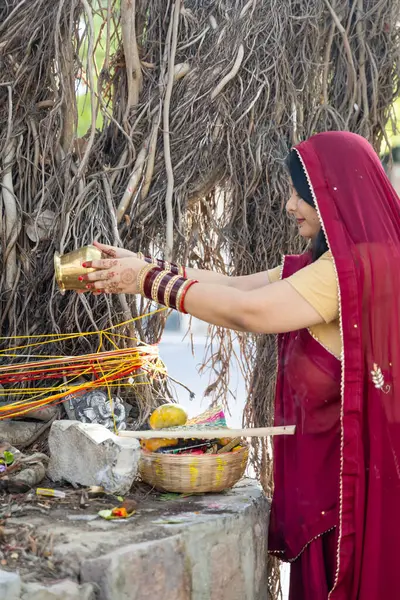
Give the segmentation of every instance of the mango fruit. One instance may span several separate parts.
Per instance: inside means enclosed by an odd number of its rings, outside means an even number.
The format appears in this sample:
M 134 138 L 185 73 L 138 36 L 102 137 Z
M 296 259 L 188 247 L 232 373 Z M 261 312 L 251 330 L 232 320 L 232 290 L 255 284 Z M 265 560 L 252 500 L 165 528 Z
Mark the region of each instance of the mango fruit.
M 222 438 L 218 440 L 218 442 L 221 446 L 225 446 L 231 442 L 232 440 L 232 438 Z
M 184 408 L 176 404 L 166 404 L 160 406 L 154 410 L 149 419 L 149 424 L 151 429 L 156 430 L 172 427 L 181 426 L 186 424 L 188 416 Z
M 150 439 L 144 439 L 140 441 L 142 449 L 150 452 L 154 452 L 160 448 L 165 447 L 174 446 L 178 444 L 178 439 L 167 439 L 154 438 Z

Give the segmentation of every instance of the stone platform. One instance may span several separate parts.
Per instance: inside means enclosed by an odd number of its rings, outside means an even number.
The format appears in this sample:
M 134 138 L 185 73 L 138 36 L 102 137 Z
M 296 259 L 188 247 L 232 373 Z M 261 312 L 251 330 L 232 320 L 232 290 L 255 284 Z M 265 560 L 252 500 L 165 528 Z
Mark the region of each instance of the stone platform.
M 223 494 L 175 498 L 161 502 L 150 499 L 139 506 L 136 514 L 127 521 L 105 521 L 96 515 L 72 513 L 56 507 L 49 515 L 36 514 L 8 519 L 10 525 L 25 522 L 40 536 L 52 532 L 52 560 L 62 565 L 62 581 L 33 582 L 27 571 L 21 574 L 0 571 L 0 600 L 267 600 L 267 539 L 269 504 L 259 486 L 253 480 L 244 480 L 232 490 Z

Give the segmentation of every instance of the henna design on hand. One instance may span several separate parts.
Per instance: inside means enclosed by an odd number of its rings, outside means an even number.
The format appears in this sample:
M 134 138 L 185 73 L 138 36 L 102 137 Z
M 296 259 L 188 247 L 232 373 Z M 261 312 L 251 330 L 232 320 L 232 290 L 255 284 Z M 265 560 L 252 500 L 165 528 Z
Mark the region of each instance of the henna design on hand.
M 115 275 L 115 273 L 114 272 L 106 271 L 101 271 L 96 274 L 96 280 L 99 281 L 103 281 L 112 279 Z
M 115 258 L 116 258 L 117 254 L 115 250 L 111 249 L 105 249 L 107 250 L 102 250 L 101 258 L 103 259 L 108 257 Z
M 134 270 L 135 269 L 129 268 L 124 270 L 121 273 L 120 279 L 123 284 L 128 285 L 129 285 L 135 282 L 136 278 L 136 274 Z
M 109 293 L 121 293 L 121 289 L 118 282 L 111 282 L 109 286 L 106 288 L 106 292 Z
M 102 260 L 100 264 L 102 266 L 96 267 L 99 269 L 109 269 L 115 267 L 119 265 L 119 261 L 118 259 L 116 260 L 104 259 L 106 260 Z

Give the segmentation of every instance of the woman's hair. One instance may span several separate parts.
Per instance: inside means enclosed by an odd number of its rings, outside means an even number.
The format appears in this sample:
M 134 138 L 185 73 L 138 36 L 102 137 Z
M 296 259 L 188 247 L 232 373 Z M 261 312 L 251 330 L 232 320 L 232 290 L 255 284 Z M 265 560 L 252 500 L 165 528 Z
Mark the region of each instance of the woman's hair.
M 308 181 L 306 176 L 298 154 L 295 150 L 291 150 L 286 159 L 286 165 L 289 171 L 294 187 L 296 191 L 302 199 L 314 208 L 316 208 Z M 321 229 L 313 242 L 312 249 L 312 253 L 313 261 L 317 260 L 322 255 L 329 250 L 326 238 L 322 228 Z

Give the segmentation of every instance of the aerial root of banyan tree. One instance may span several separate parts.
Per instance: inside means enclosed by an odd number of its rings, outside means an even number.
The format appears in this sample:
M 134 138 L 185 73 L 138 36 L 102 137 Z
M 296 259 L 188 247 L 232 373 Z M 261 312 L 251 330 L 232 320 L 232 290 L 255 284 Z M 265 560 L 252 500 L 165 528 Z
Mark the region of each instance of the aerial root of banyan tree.
M 282 252 L 295 252 L 300 246 L 283 214 L 287 187 L 282 161 L 290 145 L 316 132 L 331 129 L 348 129 L 366 136 L 378 150 L 384 137 L 392 102 L 397 94 L 399 62 L 399 0 L 136 0 L 9 0 L 0 4 L 0 120 L 1 336 L 78 331 L 104 327 L 132 318 L 146 308 L 127 297 L 60 295 L 53 281 L 52 258 L 55 250 L 63 252 L 98 239 L 134 250 L 150 250 L 195 266 L 242 275 L 278 264 Z M 272 419 L 271 396 L 274 377 L 273 342 L 267 337 L 240 337 L 241 358 L 249 393 L 245 417 L 247 424 L 268 425 Z M 233 350 L 231 335 L 216 328 L 211 331 L 208 364 L 215 376 L 209 390 L 216 398 L 228 399 L 229 368 Z M 84 138 L 77 138 L 76 81 L 87 86 L 86 102 L 91 106 L 92 122 Z M 135 323 L 134 333 L 144 341 L 157 341 L 166 318 L 157 316 Z M 255 448 L 255 463 L 266 490 L 271 491 L 269 449 L 260 442 Z M 64 352 L 81 353 L 92 349 L 93 342 L 84 337 L 65 343 Z M 137 400 L 142 408 L 156 400 L 154 396 Z

